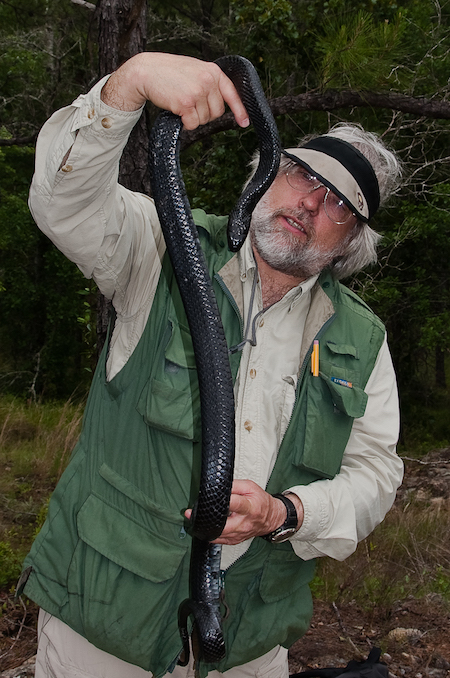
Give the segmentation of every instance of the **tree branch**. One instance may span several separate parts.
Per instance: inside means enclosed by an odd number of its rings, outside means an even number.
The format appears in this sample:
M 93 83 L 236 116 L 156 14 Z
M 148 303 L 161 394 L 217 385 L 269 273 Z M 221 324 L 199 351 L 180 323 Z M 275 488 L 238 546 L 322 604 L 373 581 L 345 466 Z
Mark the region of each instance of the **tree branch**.
M 362 92 L 329 90 L 323 93 L 308 93 L 295 96 L 280 97 L 271 101 L 271 107 L 274 115 L 278 115 L 306 110 L 319 110 L 326 111 L 350 107 L 369 107 L 390 109 L 412 114 L 421 117 L 450 119 L 450 102 L 442 99 L 428 99 L 421 97 L 414 97 L 407 95 L 395 93 Z
M 16 145 L 21 146 L 33 145 L 35 143 L 38 132 L 26 137 L 1 138 L 0 139 L 0 147 L 7 147 Z
M 270 107 L 275 116 L 297 113 L 303 111 L 330 111 L 342 108 L 369 107 L 377 109 L 388 109 L 410 114 L 421 118 L 444 119 L 450 119 L 450 101 L 443 99 L 429 99 L 396 93 L 384 93 L 328 90 L 322 93 L 310 92 L 294 96 L 284 96 L 269 100 Z M 237 127 L 233 116 L 229 111 L 219 119 L 191 131 L 183 131 L 181 139 L 183 148 L 187 148 L 192 144 L 208 136 Z M 36 134 L 30 136 L 7 139 L 0 138 L 0 146 L 27 145 L 34 143 Z
M 85 0 L 71 0 L 74 4 L 78 4 L 85 7 L 90 10 L 93 11 L 96 9 L 96 5 Z
M 297 113 L 303 111 L 329 111 L 341 108 L 368 107 L 383 109 L 389 109 L 411 114 L 420 117 L 443 119 L 450 119 L 450 102 L 442 99 L 429 99 L 393 93 L 362 92 L 329 90 L 322 93 L 315 92 L 302 94 L 295 96 L 283 96 L 268 101 L 274 116 Z M 184 131 L 182 137 L 182 146 L 185 148 L 207 136 L 237 127 L 232 114 L 227 113 L 221 118 L 190 132 Z

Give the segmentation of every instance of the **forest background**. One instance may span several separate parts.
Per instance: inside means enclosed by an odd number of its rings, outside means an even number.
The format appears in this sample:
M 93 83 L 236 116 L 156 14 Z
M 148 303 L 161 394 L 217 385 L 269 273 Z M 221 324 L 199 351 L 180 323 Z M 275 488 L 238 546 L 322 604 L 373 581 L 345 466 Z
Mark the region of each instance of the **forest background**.
M 105 27 L 116 41 L 135 28 L 137 13 L 147 23 L 142 32 L 148 50 L 177 52 L 212 60 L 224 54 L 239 53 L 253 61 L 274 109 L 283 143 L 292 147 L 304 134 L 323 133 L 335 122 L 348 119 L 376 132 L 398 152 L 404 164 L 405 186 L 389 207 L 378 215 L 373 226 L 383 234 L 379 263 L 348 282 L 386 322 L 399 383 L 403 418 L 402 441 L 450 438 L 446 373 L 450 342 L 450 220 L 449 143 L 450 3 L 424 0 L 252 0 L 100 1 L 97 6 L 83 0 L 0 0 L 0 391 L 35 400 L 84 397 L 97 358 L 97 296 L 94 284 L 79 273 L 36 228 L 27 208 L 27 194 L 33 170 L 35 138 L 40 127 L 53 112 L 93 85 L 101 73 L 117 66 L 121 54 L 104 58 L 109 46 L 99 43 L 98 31 L 113 10 L 125 14 L 125 26 L 112 23 Z M 219 130 L 233 127 L 228 119 L 185 138 L 182 164 L 191 204 L 219 214 L 227 213 L 239 194 L 256 141 L 253 131 Z M 146 173 L 127 182 L 136 189 L 149 191 Z M 145 121 L 149 126 L 157 112 L 148 107 Z
M 450 439 L 450 418 L 436 415 L 448 408 L 446 370 L 450 341 L 450 220 L 449 143 L 450 3 L 426 0 L 366 0 L 359 2 L 335 0 L 205 0 L 98 2 L 98 7 L 83 0 L 0 0 L 0 391 L 34 399 L 58 399 L 84 396 L 97 356 L 96 312 L 98 300 L 93 282 L 85 280 L 36 228 L 27 209 L 27 193 L 33 170 L 35 137 L 42 124 L 53 112 L 87 90 L 108 67 L 117 67 L 120 55 L 99 62 L 99 24 L 115 5 L 118 12 L 129 6 L 128 26 L 107 25 L 108 33 L 132 31 L 137 13 L 145 18 L 146 49 L 183 53 L 210 60 L 227 53 L 241 53 L 254 63 L 276 114 L 283 145 L 292 146 L 305 134 L 324 133 L 336 121 L 349 120 L 377 133 L 398 152 L 404 164 L 406 184 L 389 208 L 378 215 L 373 226 L 383 234 L 379 264 L 348 282 L 386 322 L 399 383 L 403 417 L 402 441 L 429 434 L 431 424 L 433 438 Z M 185 179 L 192 206 L 223 215 L 231 209 L 245 178 L 256 141 L 253 130 L 216 132 L 219 123 L 186 138 L 182 160 Z M 136 189 L 151 190 L 145 175 L 127 181 Z M 148 107 L 146 118 L 149 125 L 157 112 Z
M 372 223 L 383 235 L 378 264 L 345 282 L 361 295 L 385 322 L 398 379 L 402 414 L 401 452 L 410 468 L 435 472 L 431 493 L 428 480 L 424 490 L 414 474 L 406 480 L 397 505 L 380 528 L 343 564 L 324 562 L 315 583 L 315 596 L 349 606 L 354 599 L 365 608 L 384 612 L 386 625 L 399 601 L 418 596 L 437 595 L 445 602 L 444 617 L 433 608 L 427 632 L 432 639 L 431 624 L 444 630 L 436 645 L 441 646 L 449 623 L 450 579 L 450 392 L 447 376 L 450 363 L 450 1 L 416 0 L 147 0 L 98 0 L 96 5 L 86 0 L 0 0 L 0 658 L 7 668 L 34 651 L 34 629 L 29 604 L 14 602 L 11 593 L 24 552 L 45 518 L 47 500 L 66 463 L 78 433 L 85 400 L 104 332 L 104 306 L 95 287 L 37 229 L 28 211 L 27 197 L 34 166 L 34 146 L 39 128 L 54 111 L 71 102 L 138 48 L 187 54 L 209 60 L 231 53 L 243 54 L 255 64 L 277 120 L 283 145 L 292 147 L 304 134 L 324 133 L 337 121 L 353 121 L 378 134 L 399 154 L 404 166 L 405 185 Z M 191 205 L 219 214 L 228 213 L 240 192 L 256 142 L 253 130 L 236 130 L 229 114 L 183 138 L 182 167 Z M 146 166 L 146 138 L 157 111 L 148 104 L 121 169 L 121 182 L 135 190 L 151 191 Z M 450 669 L 450 644 L 446 661 Z

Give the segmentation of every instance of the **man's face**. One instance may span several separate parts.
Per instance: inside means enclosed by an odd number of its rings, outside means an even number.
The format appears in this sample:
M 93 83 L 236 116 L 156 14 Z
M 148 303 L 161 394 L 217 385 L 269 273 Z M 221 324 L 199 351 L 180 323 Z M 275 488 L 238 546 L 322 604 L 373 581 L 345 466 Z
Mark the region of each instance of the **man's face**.
M 289 275 L 305 279 L 320 272 L 336 257 L 342 254 L 350 238 L 350 234 L 356 222 L 356 217 L 352 217 L 344 224 L 335 224 L 327 215 L 324 208 L 324 199 L 327 188 L 321 187 L 307 194 L 300 193 L 288 184 L 285 173 L 281 173 L 275 180 L 270 188 L 260 201 L 254 211 L 251 226 L 252 245 L 266 263 L 274 269 Z

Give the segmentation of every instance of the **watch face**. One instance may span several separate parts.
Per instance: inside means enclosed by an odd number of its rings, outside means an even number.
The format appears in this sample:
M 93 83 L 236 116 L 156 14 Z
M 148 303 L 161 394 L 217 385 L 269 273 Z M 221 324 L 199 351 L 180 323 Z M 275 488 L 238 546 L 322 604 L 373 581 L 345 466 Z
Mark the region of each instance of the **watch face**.
M 271 537 L 271 541 L 275 543 L 281 543 L 288 540 L 296 531 L 296 528 L 292 527 L 293 528 L 280 528 L 280 531 L 279 531 Z

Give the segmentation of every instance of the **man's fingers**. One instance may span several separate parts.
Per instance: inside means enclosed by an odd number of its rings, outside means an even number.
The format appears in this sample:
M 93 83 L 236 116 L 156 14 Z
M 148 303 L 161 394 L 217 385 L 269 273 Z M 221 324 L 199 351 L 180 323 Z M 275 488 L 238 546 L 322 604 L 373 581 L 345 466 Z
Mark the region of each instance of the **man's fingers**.
M 219 90 L 214 90 L 208 94 L 206 98 L 197 100 L 194 106 L 183 111 L 181 117 L 183 124 L 185 128 L 191 130 L 221 117 L 225 111 L 225 100 L 222 94 Z M 232 109 L 238 124 L 242 127 L 248 126 L 249 122 L 247 113 L 231 81 L 228 81 L 231 85 L 234 92 L 232 99 L 234 110 Z
M 232 81 L 222 72 L 219 82 L 219 88 L 223 98 L 230 108 L 233 113 L 238 125 L 242 127 L 247 127 L 249 124 L 248 114 L 244 106 Z
M 191 130 L 196 129 L 199 125 L 203 125 L 221 116 L 225 109 L 222 97 L 212 96 L 198 101 L 195 106 L 184 111 L 181 116 L 182 123 L 186 129 Z
M 198 125 L 202 125 L 221 117 L 225 111 L 225 103 L 228 104 L 235 117 L 236 121 L 241 127 L 249 126 L 249 120 L 247 112 L 233 83 L 216 64 L 202 64 L 205 68 L 197 84 L 199 90 L 191 92 L 193 100 L 193 107 L 188 107 L 181 111 L 182 122 L 187 129 L 195 129 Z
M 232 494 L 230 500 L 230 513 L 236 513 L 244 515 L 249 513 L 251 509 L 251 504 L 248 498 L 244 495 Z

